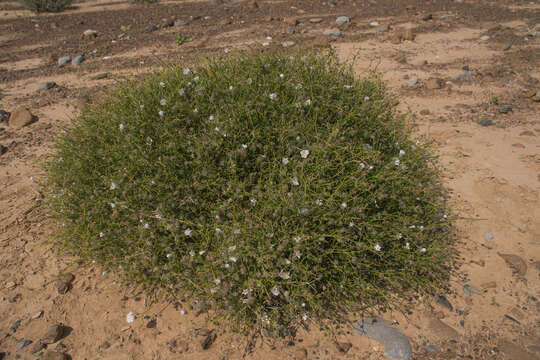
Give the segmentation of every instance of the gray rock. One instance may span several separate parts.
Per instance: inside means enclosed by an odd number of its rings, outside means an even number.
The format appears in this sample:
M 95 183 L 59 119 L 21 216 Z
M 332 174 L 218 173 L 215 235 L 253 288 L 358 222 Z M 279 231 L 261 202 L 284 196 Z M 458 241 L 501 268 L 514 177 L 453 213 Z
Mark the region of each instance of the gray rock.
M 490 241 L 494 239 L 494 235 L 490 232 L 485 232 L 485 236 L 486 240 Z
M 478 124 L 485 127 L 488 126 L 493 125 L 493 121 L 491 119 L 487 118 L 484 118 L 480 120 L 479 119 Z
M 284 48 L 291 47 L 297 44 L 293 41 L 286 41 L 282 43 L 282 45 Z
M 1 144 L 0 145 L 0 155 L 1 155 L 5 154 L 8 150 L 8 148 Z
M 100 73 L 95 75 L 90 78 L 92 80 L 98 80 L 107 78 L 111 75 L 108 73 Z
M 207 331 L 207 333 L 203 335 L 204 337 L 202 341 L 201 342 L 201 346 L 203 350 L 207 350 L 208 349 L 212 346 L 215 341 L 217 337 L 215 330 L 209 330 L 211 331 Z
M 180 20 L 175 20 L 173 25 L 176 26 L 184 26 L 189 24 L 190 22 L 186 20 L 182 20 L 178 19 Z
M 360 321 L 353 324 L 353 328 L 356 333 L 362 336 L 366 336 L 384 345 L 386 349 L 384 354 L 393 360 L 406 360 L 411 357 L 412 351 L 408 338 L 399 330 L 387 325 L 383 319 L 378 317 L 368 317 Z
M 433 345 L 426 345 L 428 346 L 424 346 L 424 349 L 428 352 L 434 351 L 437 350 L 437 346 Z
M 341 25 L 345 24 L 346 23 L 350 22 L 350 18 L 346 16 L 341 16 L 336 19 L 336 24 Z
M 416 77 L 412 77 L 412 78 L 408 80 L 408 84 L 411 85 L 416 85 L 419 81 L 420 80 Z
M 380 25 L 376 27 L 375 30 L 378 33 L 385 33 L 389 31 L 389 26 L 387 25 Z
M 451 311 L 453 311 L 453 307 L 449 300 L 443 295 L 437 295 L 435 299 L 437 303 L 447 308 Z
M 287 34 L 294 34 L 295 32 L 295 27 L 294 25 L 290 25 L 287 29 Z
M 16 349 L 19 350 L 20 350 L 25 347 L 32 343 L 32 341 L 30 340 L 23 339 L 16 345 Z
M 328 36 L 333 36 L 337 37 L 341 35 L 341 31 L 340 30 L 336 28 L 331 28 L 333 29 L 328 29 L 323 31 L 323 35 Z
M 470 297 L 471 297 L 475 294 L 478 294 L 482 292 L 476 287 L 472 285 L 468 284 L 467 284 L 463 286 L 463 289 L 464 293 Z
M 87 29 L 89 30 L 84 31 L 83 34 L 84 37 L 96 37 L 98 36 L 98 32 L 95 30 Z
M 56 342 L 61 339 L 64 334 L 64 330 L 65 330 L 64 326 L 61 324 L 56 324 L 52 326 L 51 326 L 42 337 L 41 342 L 45 344 L 51 344 Z
M 60 57 L 58 60 L 58 64 L 62 66 L 62 65 L 66 65 L 67 64 L 71 61 L 71 57 L 67 56 L 63 56 L 65 57 Z
M 37 91 L 48 90 L 55 87 L 57 84 L 54 82 L 43 82 L 39 84 L 38 84 L 36 88 Z
M 8 112 L 4 110 L 0 109 L 0 123 L 7 122 L 10 116 L 10 112 Z
M 470 71 L 466 71 L 466 72 L 462 74 L 458 74 L 456 77 L 457 80 L 463 79 L 467 78 L 468 79 L 472 78 L 472 73 Z
M 155 31 L 159 30 L 159 27 L 156 25 L 153 25 L 149 26 L 146 30 L 146 32 L 150 33 Z
M 499 110 L 499 112 L 503 114 L 508 114 L 506 113 L 512 112 L 512 106 L 510 105 L 501 105 L 498 110 Z
M 76 57 L 71 61 L 72 65 L 78 65 L 80 64 L 85 60 L 83 56 L 81 55 L 80 55 Z
M 444 20 L 448 19 L 448 16 L 447 15 L 444 15 L 440 16 L 441 21 L 442 20 Z
M 377 21 L 372 21 L 374 22 L 370 22 L 369 25 L 372 27 L 377 27 L 381 24 Z
M 16 320 L 18 321 L 15 321 L 12 325 L 9 330 L 10 330 L 11 333 L 15 333 L 20 325 L 21 324 L 21 320 Z M 0 155 L 2 152 L 0 148 L 0 150 Z
M 17 128 L 21 128 L 29 125 L 36 121 L 37 117 L 32 114 L 28 109 L 21 107 L 13 111 L 9 118 L 9 126 Z

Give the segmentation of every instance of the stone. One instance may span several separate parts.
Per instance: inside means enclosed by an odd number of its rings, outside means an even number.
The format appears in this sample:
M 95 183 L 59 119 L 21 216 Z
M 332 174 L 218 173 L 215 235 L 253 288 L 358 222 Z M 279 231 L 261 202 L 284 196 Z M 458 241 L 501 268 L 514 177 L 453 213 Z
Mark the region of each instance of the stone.
M 286 48 L 288 47 L 292 47 L 297 44 L 293 41 L 286 41 L 282 43 L 282 47 Z
M 428 352 L 437 350 L 437 346 L 433 345 L 427 345 L 423 347 L 425 348 L 424 349 Z
M 64 273 L 59 276 L 55 282 L 55 285 L 59 294 L 65 294 L 71 289 L 73 280 L 75 278 L 73 274 L 69 273 Z
M 201 347 L 203 350 L 207 350 L 208 349 L 212 346 L 215 341 L 217 337 L 215 330 L 207 330 L 202 341 L 201 342 Z
M 10 115 L 8 123 L 10 127 L 21 128 L 29 125 L 36 121 L 37 119 L 29 110 L 23 107 L 19 107 Z
M 428 89 L 439 89 L 443 87 L 444 86 L 444 82 L 442 79 L 438 78 L 430 78 L 424 83 L 424 87 Z
M 294 34 L 295 32 L 295 26 L 293 25 L 289 25 L 287 29 L 287 34 Z
M 83 36 L 86 37 L 94 38 L 98 36 L 98 32 L 95 30 L 88 29 L 83 32 Z
M 409 79 L 408 82 L 409 85 L 414 85 L 418 84 L 419 80 L 417 77 L 413 77 Z
M 153 25 L 149 26 L 146 30 L 147 33 L 149 33 L 159 30 L 159 27 L 156 25 Z
M 352 347 L 352 343 L 350 342 L 336 342 L 336 346 L 338 350 L 342 353 L 346 354 Z
M 39 312 L 33 315 L 31 319 L 34 320 L 35 320 L 41 317 L 43 314 L 44 313 L 43 310 L 40 310 Z
M 494 235 L 490 232 L 485 232 L 485 236 L 486 240 L 491 241 L 494 239 Z
M 60 352 L 53 351 L 49 351 L 45 353 L 42 359 L 43 360 L 67 360 L 68 358 L 66 355 Z
M 0 109 L 0 123 L 7 123 L 10 116 L 10 112 L 8 112 L 4 110 Z
M 110 74 L 106 72 L 104 73 L 100 73 L 95 75 L 89 78 L 92 80 L 99 80 L 104 79 L 109 77 L 110 75 Z
M 502 46 L 502 50 L 505 51 L 507 51 L 511 49 L 512 48 L 512 44 L 508 42 L 506 43 Z
M 43 344 L 43 343 L 39 341 L 35 343 L 34 344 L 30 349 L 30 352 L 34 354 L 39 352 L 45 348 L 45 344 Z
M 8 151 L 8 148 L 5 146 L 1 144 L 0 145 L 0 156 L 4 154 Z
M 420 112 L 420 114 L 425 116 L 426 115 L 430 115 L 430 110 L 428 109 L 422 109 Z
M 61 339 L 64 334 L 65 328 L 62 324 L 55 324 L 50 327 L 45 333 L 41 339 L 41 342 L 45 344 L 51 344 L 56 342 Z
M 323 31 L 323 35 L 328 36 L 332 36 L 337 37 L 341 35 L 341 31 L 340 30 L 336 28 L 331 28 L 333 29 L 328 29 Z
M 464 293 L 470 297 L 471 297 L 475 294 L 478 294 L 482 292 L 475 286 L 469 284 L 465 284 L 463 287 L 463 289 Z
M 81 55 L 79 55 L 72 59 L 71 63 L 73 64 L 71 65 L 78 65 L 80 64 L 85 60 L 83 56 Z
M 312 18 L 308 20 L 312 23 L 319 23 L 323 21 L 323 19 L 321 18 Z
M 43 83 L 39 83 L 36 88 L 37 91 L 48 90 L 53 88 L 56 87 L 57 84 L 54 82 L 41 82 Z
M 23 339 L 17 343 L 16 348 L 18 350 L 20 350 L 25 347 L 32 343 L 32 341 L 31 340 Z
M 453 328 L 440 320 L 435 318 L 430 318 L 428 326 L 430 332 L 441 338 L 448 339 L 455 339 L 459 337 L 459 333 Z
M 453 311 L 453 307 L 449 300 L 443 295 L 437 295 L 435 299 L 436 302 L 440 305 L 444 307 L 445 307 L 451 311 Z
M 9 330 L 11 333 L 15 333 L 19 327 L 21 323 L 21 320 L 16 320 L 12 325 Z
M 504 254 L 498 253 L 499 256 L 515 271 L 518 275 L 523 276 L 526 274 L 527 270 L 527 265 L 526 263 L 520 256 L 512 254 Z
M 70 61 L 71 63 L 71 57 L 67 56 L 63 56 L 58 59 L 58 64 L 61 66 L 68 64 Z
M 374 22 L 370 22 L 369 25 L 372 27 L 376 27 L 380 25 L 380 23 L 376 21 L 372 21 Z
M 174 21 L 173 26 L 184 26 L 189 25 L 190 22 L 187 20 L 183 20 L 179 19 Z
M 482 41 L 486 41 L 490 39 L 490 36 L 486 35 L 483 36 L 479 39 Z
M 389 26 L 387 25 L 380 25 L 375 28 L 376 33 L 385 33 L 389 31 Z
M 501 105 L 498 109 L 499 113 L 506 114 L 513 111 L 512 106 L 510 105 Z
M 493 125 L 493 121 L 491 119 L 487 118 L 484 118 L 480 120 L 479 119 L 478 124 L 485 127 L 488 126 Z
M 146 327 L 149 328 L 156 328 L 157 324 L 157 319 L 152 319 L 147 323 Z
M 433 19 L 433 15 L 431 14 L 427 14 L 423 16 L 423 21 L 428 21 Z
M 410 343 L 407 337 L 399 330 L 387 325 L 383 319 L 378 317 L 367 317 L 353 324 L 353 331 L 361 336 L 365 336 L 382 344 L 385 346 L 385 352 L 384 354 L 392 360 L 406 360 L 411 357 L 412 351 Z
M 350 18 L 346 16 L 341 16 L 336 19 L 336 24 L 341 25 L 345 24 L 346 23 L 350 22 Z

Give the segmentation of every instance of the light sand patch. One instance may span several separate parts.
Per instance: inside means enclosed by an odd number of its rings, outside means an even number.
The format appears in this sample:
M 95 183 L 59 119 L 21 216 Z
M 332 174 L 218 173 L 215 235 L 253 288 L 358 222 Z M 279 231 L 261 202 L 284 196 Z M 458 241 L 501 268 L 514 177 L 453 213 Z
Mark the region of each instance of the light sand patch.
M 2 63 L 1 66 L 6 68 L 12 71 L 33 69 L 40 67 L 44 62 L 45 64 L 45 60 L 41 58 L 30 58 L 28 59 L 21 60 L 19 61 Z

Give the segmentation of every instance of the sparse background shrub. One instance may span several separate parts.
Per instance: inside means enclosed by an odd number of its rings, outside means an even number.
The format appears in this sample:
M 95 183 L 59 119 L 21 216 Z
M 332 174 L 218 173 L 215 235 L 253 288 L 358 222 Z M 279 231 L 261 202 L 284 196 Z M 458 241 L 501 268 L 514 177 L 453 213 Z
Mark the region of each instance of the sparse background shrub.
M 356 79 L 348 66 L 339 65 L 334 55 L 318 56 L 310 54 L 264 55 L 254 53 L 215 59 L 191 69 L 178 66 L 154 75 L 144 83 L 129 81 L 103 101 L 87 107 L 71 129 L 58 140 L 57 151 L 48 164 L 48 176 L 45 191 L 50 212 L 61 225 L 59 238 L 66 249 L 86 260 L 94 260 L 124 274 L 127 280 L 150 289 L 164 289 L 173 294 L 191 294 L 190 300 L 202 301 L 243 328 L 261 327 L 277 335 L 313 319 L 333 317 L 357 305 L 365 308 L 390 305 L 444 285 L 449 269 L 451 239 L 444 190 L 430 149 L 413 141 L 403 119 L 395 113 L 395 101 L 387 96 L 380 80 Z
M 72 4 L 73 0 L 19 0 L 25 7 L 32 11 L 37 13 L 46 12 L 60 12 L 64 10 Z

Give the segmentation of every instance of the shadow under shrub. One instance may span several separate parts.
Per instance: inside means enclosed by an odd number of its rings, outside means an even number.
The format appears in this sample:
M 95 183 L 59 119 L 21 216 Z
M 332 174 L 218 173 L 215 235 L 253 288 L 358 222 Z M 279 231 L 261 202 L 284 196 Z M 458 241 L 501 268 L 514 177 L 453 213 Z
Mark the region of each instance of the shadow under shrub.
M 273 333 L 314 319 L 331 318 L 357 305 L 366 308 L 391 305 L 413 293 L 421 294 L 445 285 L 451 259 L 451 225 L 447 218 L 446 195 L 429 148 L 413 141 L 403 119 L 395 113 L 395 101 L 387 96 L 380 80 L 356 79 L 349 67 L 338 64 L 335 56 L 260 54 L 252 53 L 212 60 L 194 69 L 176 67 L 156 74 L 144 82 L 128 81 L 103 101 L 86 108 L 73 127 L 58 141 L 57 150 L 48 164 L 47 197 L 51 213 L 61 225 L 60 238 L 66 249 L 86 260 L 94 260 L 123 273 L 128 280 L 151 289 L 166 290 L 173 294 L 187 294 L 210 305 L 216 312 L 243 328 L 263 327 Z
M 60 12 L 64 10 L 72 4 L 74 0 L 19 0 L 25 7 L 32 11 L 37 13 L 44 12 Z

